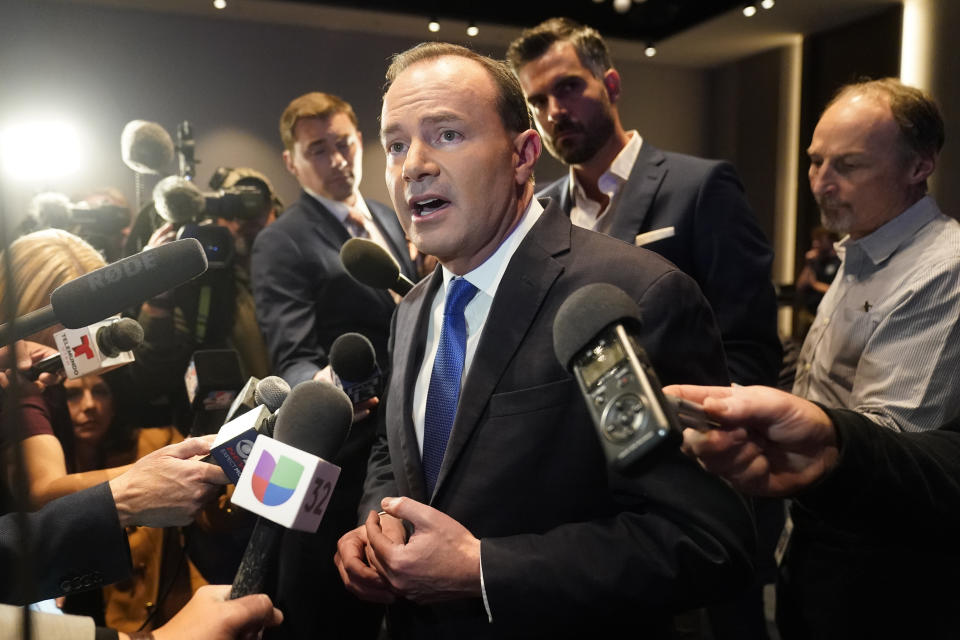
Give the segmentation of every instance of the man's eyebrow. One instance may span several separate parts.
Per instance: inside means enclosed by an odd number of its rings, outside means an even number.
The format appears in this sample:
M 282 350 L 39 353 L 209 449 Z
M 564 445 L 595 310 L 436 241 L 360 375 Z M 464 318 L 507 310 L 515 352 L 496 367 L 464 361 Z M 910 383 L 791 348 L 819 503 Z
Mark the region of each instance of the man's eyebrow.
M 428 115 L 420 119 L 420 125 L 437 126 L 435 125 L 451 122 L 465 122 L 465 120 L 461 115 L 451 111 L 443 111 L 435 114 Z M 391 124 L 381 130 L 380 135 L 381 139 L 384 139 L 401 128 L 399 124 Z

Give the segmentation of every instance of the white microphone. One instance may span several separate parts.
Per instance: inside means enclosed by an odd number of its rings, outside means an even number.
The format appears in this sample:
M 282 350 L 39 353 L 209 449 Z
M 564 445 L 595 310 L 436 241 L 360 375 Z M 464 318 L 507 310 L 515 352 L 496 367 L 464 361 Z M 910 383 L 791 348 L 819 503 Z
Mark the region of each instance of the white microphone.
M 37 362 L 28 373 L 28 377 L 35 379 L 41 373 L 63 370 L 68 378 L 73 379 L 86 375 L 99 373 L 134 361 L 132 350 L 142 343 L 144 334 L 141 326 L 134 319 L 114 317 L 80 329 L 67 329 L 55 333 L 53 337 L 59 353 Z

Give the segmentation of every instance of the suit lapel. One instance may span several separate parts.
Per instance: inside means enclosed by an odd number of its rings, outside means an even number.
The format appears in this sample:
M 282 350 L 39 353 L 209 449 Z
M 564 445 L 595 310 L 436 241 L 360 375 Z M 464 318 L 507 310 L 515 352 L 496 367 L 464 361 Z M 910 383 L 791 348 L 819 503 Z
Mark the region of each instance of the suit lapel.
M 628 180 L 615 204 L 614 210 L 608 212 L 606 216 L 612 216 L 612 223 L 608 233 L 612 236 L 632 244 L 637 234 L 644 229 L 644 222 L 652 206 L 655 196 L 666 173 L 665 156 L 660 150 L 644 141 Z
M 570 249 L 570 224 L 556 203 L 551 203 L 514 253 L 500 283 L 484 327 L 476 353 L 461 389 L 459 405 L 437 482 L 438 493 L 476 428 L 493 392 L 527 333 L 552 285 L 563 270 L 562 265 L 552 257 Z
M 394 338 L 394 359 L 392 377 L 397 383 L 391 383 L 391 398 L 399 398 L 399 407 L 395 410 L 391 407 L 391 415 L 399 417 L 400 423 L 398 434 L 403 463 L 403 472 L 409 484 L 411 497 L 423 502 L 428 502 L 421 460 L 413 419 L 413 403 L 414 391 L 424 354 L 429 315 L 433 300 L 442 282 L 442 271 L 438 266 L 428 282 L 422 283 L 407 295 L 413 304 L 399 306 Z
M 314 198 L 305 192 L 301 192 L 301 204 L 310 214 L 315 224 L 311 224 L 311 229 L 323 243 L 328 245 L 338 252 L 340 247 L 352 236 L 334 214 Z

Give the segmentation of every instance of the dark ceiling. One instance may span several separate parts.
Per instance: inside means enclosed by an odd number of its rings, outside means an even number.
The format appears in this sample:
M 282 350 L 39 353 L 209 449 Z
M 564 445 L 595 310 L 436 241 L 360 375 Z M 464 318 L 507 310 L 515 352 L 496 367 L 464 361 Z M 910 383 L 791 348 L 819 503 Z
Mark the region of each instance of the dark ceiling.
M 520 27 L 529 27 L 553 16 L 565 16 L 597 28 L 604 36 L 648 42 L 657 42 L 743 4 L 743 0 L 635 0 L 628 12 L 623 14 L 614 11 L 611 0 L 553 0 L 547 1 L 525 0 L 407 0 L 400 2 L 393 0 L 293 0 L 303 3 L 395 12 L 436 18 L 442 22 L 443 18 Z

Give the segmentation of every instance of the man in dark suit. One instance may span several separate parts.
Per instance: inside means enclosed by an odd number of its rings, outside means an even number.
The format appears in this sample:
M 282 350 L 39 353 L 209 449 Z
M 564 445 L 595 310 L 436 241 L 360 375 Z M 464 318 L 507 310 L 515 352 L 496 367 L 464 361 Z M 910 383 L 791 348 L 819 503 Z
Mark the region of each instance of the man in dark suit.
M 775 384 L 782 359 L 776 323 L 777 307 L 770 275 L 773 253 L 744 197 L 743 189 L 732 164 L 661 151 L 634 131 L 623 130 L 617 104 L 621 92 L 620 76 L 612 64 L 605 42 L 597 31 L 564 18 L 554 18 L 523 32 L 510 46 L 506 56 L 520 82 L 549 152 L 570 167 L 569 175 L 549 185 L 537 195 L 554 198 L 575 223 L 658 252 L 697 281 L 714 312 L 721 333 L 731 379 L 738 384 Z
M 336 338 L 347 332 L 360 332 L 370 339 L 383 366 L 385 362 L 390 319 L 396 304 L 388 292 L 361 285 L 346 272 L 339 258 L 340 247 L 351 237 L 366 237 L 380 244 L 398 261 L 405 276 L 414 276 L 405 237 L 392 209 L 361 196 L 362 138 L 352 106 L 334 95 L 312 92 L 292 100 L 280 119 L 284 161 L 303 189 L 299 199 L 257 237 L 253 247 L 251 272 L 257 317 L 269 348 L 275 372 L 292 384 L 325 376 L 329 349 Z M 278 598 L 287 614 L 283 629 L 287 636 L 308 637 L 322 620 L 331 637 L 346 636 L 369 615 L 351 608 L 357 601 L 345 593 L 329 560 L 339 536 L 353 526 L 376 421 L 368 419 L 356 422 L 335 461 L 342 469 L 337 491 L 327 511 L 323 528 L 316 536 L 286 531 L 280 560 Z M 327 608 L 316 607 L 317 590 L 325 597 Z
M 406 241 L 393 211 L 384 205 L 362 197 L 359 190 L 362 172 L 362 138 L 352 106 L 335 96 L 314 91 L 292 100 L 281 117 L 280 130 L 285 148 L 283 156 L 287 168 L 303 188 L 299 199 L 274 223 L 260 233 L 254 243 L 251 268 L 257 316 L 268 345 L 275 373 L 293 385 L 316 377 L 328 363 L 328 350 L 333 341 L 345 332 L 361 332 L 371 340 L 380 358 L 385 354 L 389 320 L 395 305 L 389 294 L 361 285 L 350 277 L 340 262 L 339 251 L 344 242 L 354 236 L 368 237 L 382 245 L 397 259 L 405 276 L 414 276 Z
M 664 632 L 672 612 L 697 605 L 748 581 L 752 525 L 742 501 L 725 485 L 715 481 L 675 449 L 645 471 L 629 475 L 609 474 L 595 430 L 574 380 L 554 356 L 552 326 L 558 308 L 573 291 L 588 283 L 609 282 L 632 294 L 643 311 L 642 341 L 662 379 L 727 379 L 722 350 L 709 307 L 691 279 L 654 254 L 572 226 L 555 204 L 533 198 L 533 169 L 541 150 L 516 79 L 505 65 L 455 45 L 424 44 L 396 56 L 388 72 L 381 121 L 388 185 L 402 225 L 419 250 L 437 256 L 442 266 L 409 293 L 397 309 L 392 334 L 392 373 L 385 399 L 384 426 L 371 455 L 364 500 L 366 522 L 340 539 L 336 561 L 346 587 L 364 599 L 389 603 L 390 629 L 398 637 L 594 637 L 632 625 L 652 637 Z

